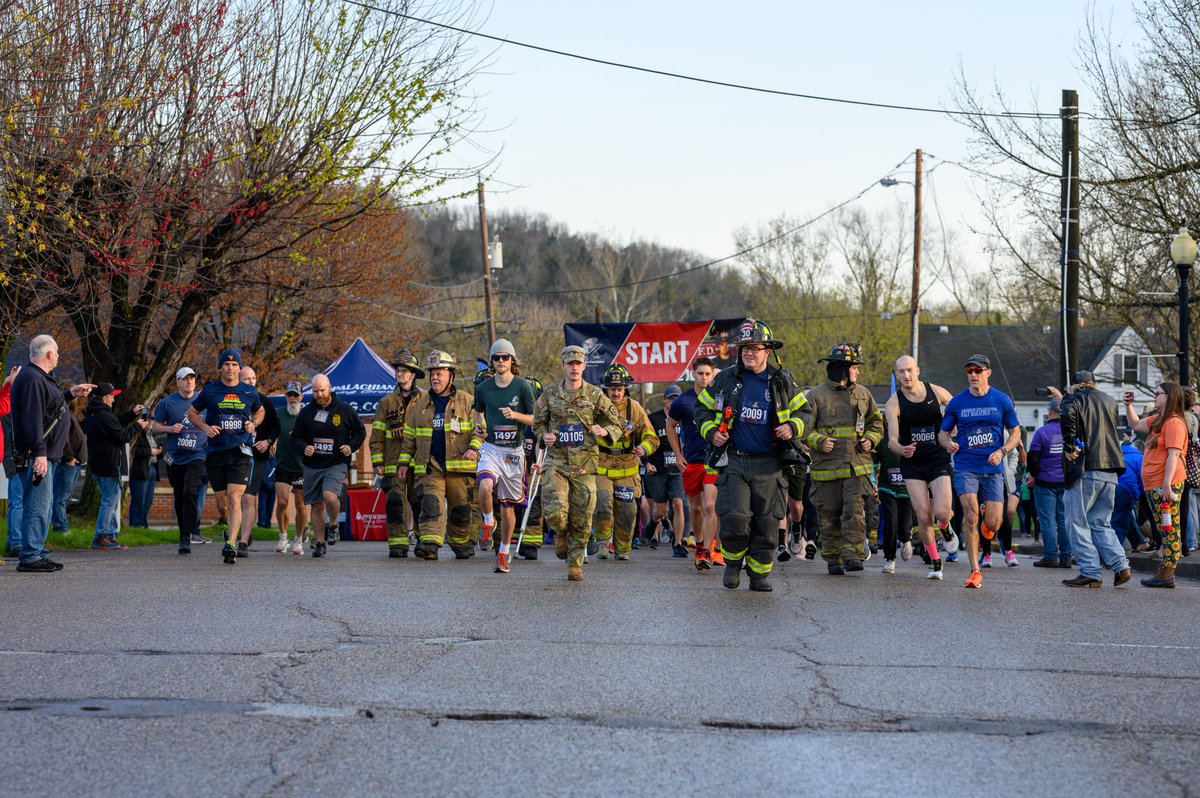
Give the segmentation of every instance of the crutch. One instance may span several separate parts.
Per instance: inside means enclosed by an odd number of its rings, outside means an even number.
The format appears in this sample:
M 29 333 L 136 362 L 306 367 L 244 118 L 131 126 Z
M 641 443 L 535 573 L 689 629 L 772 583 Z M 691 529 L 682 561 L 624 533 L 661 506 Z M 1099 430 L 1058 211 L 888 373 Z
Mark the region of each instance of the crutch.
M 543 464 L 547 449 L 539 445 L 540 450 L 534 468 L 534 473 L 528 493 L 525 511 L 522 519 L 516 548 L 519 552 L 526 531 L 532 504 L 541 485 L 543 470 Z M 510 556 L 510 563 L 514 560 Z

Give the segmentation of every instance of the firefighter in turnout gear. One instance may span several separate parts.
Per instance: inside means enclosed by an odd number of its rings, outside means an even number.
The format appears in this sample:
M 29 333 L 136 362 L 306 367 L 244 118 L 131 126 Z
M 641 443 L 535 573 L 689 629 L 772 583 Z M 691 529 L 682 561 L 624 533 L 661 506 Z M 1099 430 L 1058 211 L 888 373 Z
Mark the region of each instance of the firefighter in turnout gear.
M 401 350 L 390 363 L 395 369 L 397 384 L 394 390 L 379 401 L 373 423 L 370 443 L 371 461 L 376 475 L 382 479 L 380 487 L 386 494 L 386 511 L 389 557 L 407 558 L 409 540 L 408 521 L 416 522 L 420 511 L 419 502 L 415 494 L 415 470 L 408 473 L 406 479 L 396 479 L 396 473 L 400 462 L 403 432 L 407 410 L 415 400 L 424 395 L 425 391 L 415 384 L 416 379 L 424 379 L 425 373 L 419 366 L 416 356 L 408 350 Z
M 586 358 L 584 348 L 569 344 L 561 352 L 564 380 L 548 386 L 537 402 L 534 417 L 535 434 L 546 444 L 542 493 L 544 522 L 559 533 L 555 541 L 555 555 L 568 561 L 568 580 L 583 581 L 582 566 L 596 502 L 596 476 L 598 465 L 598 439 L 618 440 L 622 434 L 622 424 L 612 403 L 600 389 L 583 381 Z
M 863 362 L 859 344 L 840 343 L 818 362 L 826 362 L 827 381 L 809 391 L 808 400 L 812 410 L 812 421 L 805 441 L 811 452 L 811 499 L 819 514 L 822 555 L 832 576 L 863 569 L 866 533 L 864 496 L 871 491 L 870 480 L 874 467 L 872 454 L 884 437 L 883 417 L 868 389 L 857 383 L 859 367 Z
M 764 323 L 748 318 L 738 330 L 738 364 L 720 372 L 698 397 L 695 413 L 698 430 L 710 445 L 709 464 L 718 467 L 716 511 L 720 521 L 721 552 L 725 561 L 723 584 L 728 589 L 738 588 L 743 567 L 750 573 L 749 589 L 766 592 L 773 590 L 768 577 L 772 569 L 780 522 L 787 508 L 787 480 L 782 467 L 797 455 L 796 449 L 807 428 L 807 401 L 789 372 L 768 362 L 770 354 L 783 346 Z
M 595 536 L 599 545 L 599 559 L 606 559 L 609 555 L 609 541 L 613 541 L 616 560 L 628 560 L 642 492 L 639 459 L 659 449 L 660 441 L 642 405 L 628 396 L 628 388 L 633 382 L 631 375 L 623 365 L 614 364 L 605 371 L 601 385 L 622 420 L 622 435 L 615 441 L 604 440 L 598 444 L 600 452 L 596 482 L 596 505 L 593 518 Z
M 480 441 L 475 435 L 472 414 L 473 395 L 454 386 L 454 378 L 458 370 L 457 361 L 449 353 L 435 350 L 429 354 L 425 366 L 430 382 L 430 390 L 410 404 L 405 421 L 397 479 L 404 480 L 410 470 L 415 472 L 417 483 L 415 489 L 419 504 L 419 540 L 414 550 L 417 558 L 435 560 L 449 530 L 449 543 L 457 559 L 466 559 L 474 554 L 474 544 L 471 534 L 473 526 L 476 463 Z

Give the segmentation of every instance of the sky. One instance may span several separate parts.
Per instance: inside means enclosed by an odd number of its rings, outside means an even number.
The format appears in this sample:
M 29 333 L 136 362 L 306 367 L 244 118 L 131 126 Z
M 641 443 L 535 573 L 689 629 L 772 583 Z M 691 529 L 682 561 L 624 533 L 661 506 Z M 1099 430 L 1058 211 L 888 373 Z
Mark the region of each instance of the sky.
M 912 180 L 912 161 L 896 172 L 892 168 L 920 147 L 926 152 L 926 218 L 963 232 L 963 255 L 979 258 L 985 242 L 964 232 L 979 218 L 970 174 L 949 164 L 931 171 L 938 161 L 962 161 L 969 153 L 969 131 L 944 115 L 857 107 L 753 93 L 633 72 L 477 39 L 477 46 L 492 54 L 488 68 L 471 82 L 480 102 L 483 128 L 472 141 L 495 157 L 487 200 L 489 213 L 511 209 L 540 212 L 578 232 L 600 232 L 619 240 L 644 239 L 718 258 L 732 253 L 735 230 L 758 226 L 782 214 L 805 220 L 888 176 Z M 1062 88 L 1080 89 L 1082 111 L 1090 102 L 1077 67 L 1076 43 L 1091 8 L 1122 39 L 1136 38 L 1131 3 L 1012 0 L 1006 3 L 921 2 L 901 3 L 864 0 L 853 3 L 769 2 L 644 2 L 567 3 L 538 0 L 497 0 L 481 10 L 477 28 L 485 33 L 599 58 L 701 77 L 803 93 L 935 108 L 952 108 L 952 89 L 960 67 L 975 88 L 1000 85 L 1019 109 L 1057 113 Z M 903 199 L 911 209 L 912 187 L 875 188 L 858 201 L 870 210 L 891 207 Z M 459 152 L 465 163 L 482 155 L 469 147 Z

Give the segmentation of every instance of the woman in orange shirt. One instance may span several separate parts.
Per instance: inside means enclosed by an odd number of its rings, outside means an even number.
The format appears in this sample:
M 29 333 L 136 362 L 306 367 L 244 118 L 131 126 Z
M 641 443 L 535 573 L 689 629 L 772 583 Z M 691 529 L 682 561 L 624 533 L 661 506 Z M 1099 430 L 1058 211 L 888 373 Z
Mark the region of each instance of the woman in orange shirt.
M 1141 580 L 1145 587 L 1175 588 L 1175 567 L 1181 552 L 1181 535 L 1179 509 L 1186 473 L 1184 462 L 1188 439 L 1188 429 L 1184 419 L 1185 405 L 1184 394 L 1179 385 L 1173 382 L 1162 382 L 1156 391 L 1154 401 L 1157 414 L 1141 420 L 1133 408 L 1132 393 L 1127 393 L 1124 398 L 1127 420 L 1136 432 L 1149 432 L 1142 468 L 1142 481 L 1151 505 L 1165 514 L 1169 509 L 1172 525 L 1162 528 L 1163 546 L 1163 562 L 1155 576 Z

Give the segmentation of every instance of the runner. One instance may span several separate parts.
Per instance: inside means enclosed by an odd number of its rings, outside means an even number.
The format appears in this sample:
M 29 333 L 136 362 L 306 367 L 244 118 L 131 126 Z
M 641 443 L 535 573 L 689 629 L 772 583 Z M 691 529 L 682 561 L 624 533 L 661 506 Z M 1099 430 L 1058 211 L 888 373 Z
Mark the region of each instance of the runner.
M 969 387 L 953 397 L 947 405 L 938 437 L 939 443 L 953 455 L 954 487 L 963 508 L 963 530 L 971 571 L 964 587 L 977 589 L 983 585 L 979 564 L 979 539 L 973 530 L 980 529 L 985 539 L 992 540 L 1002 521 L 1004 505 L 1003 458 L 1019 443 L 1021 431 L 1012 401 L 1006 394 L 989 386 L 990 360 L 985 354 L 971 355 L 964 365 Z M 979 525 L 981 511 L 984 521 Z
M 188 411 L 188 420 L 207 436 L 206 466 L 209 480 L 216 494 L 218 502 L 226 507 L 227 528 L 222 555 L 225 564 L 235 564 L 237 553 L 234 544 L 237 540 L 241 525 L 241 498 L 249 479 L 251 467 L 250 445 L 255 432 L 265 413 L 256 389 L 240 382 L 239 376 L 242 365 L 240 355 L 236 350 L 228 349 L 221 353 L 218 362 L 220 373 L 219 380 L 207 383 L 198 393 Z
M 935 519 L 950 552 L 957 551 L 958 538 L 950 530 L 949 523 L 953 513 L 953 487 L 951 483 L 951 461 L 949 453 L 938 444 L 937 436 L 943 419 L 941 407 L 951 400 L 950 392 L 940 386 L 920 380 L 920 370 L 914 358 L 906 355 L 897 359 L 893 367 L 898 387 L 885 404 L 884 413 L 888 436 L 888 451 L 899 458 L 897 467 L 904 484 L 904 490 L 918 525 L 920 540 L 929 563 L 928 579 L 941 580 L 943 564 L 938 549 L 933 526 Z
M 602 387 L 622 421 L 622 434 L 614 440 L 606 439 L 598 443 L 600 452 L 596 485 L 596 505 L 593 516 L 594 532 L 599 548 L 599 559 L 607 559 L 612 552 L 617 560 L 629 561 L 637 517 L 637 506 L 641 498 L 640 457 L 657 450 L 660 442 L 643 407 L 628 395 L 628 388 L 632 383 L 632 377 L 624 366 L 615 363 L 607 369 L 602 380 Z
M 684 491 L 689 500 L 693 531 L 696 541 L 694 560 L 697 570 L 709 570 L 714 562 L 713 554 L 718 523 L 716 511 L 717 490 L 716 485 L 717 475 L 714 469 L 707 469 L 704 462 L 708 447 L 706 440 L 699 432 L 695 420 L 695 409 L 698 396 L 707 388 L 716 373 L 714 362 L 703 356 L 692 363 L 694 386 L 683 392 L 671 405 L 667 416 L 678 423 L 678 433 L 674 425 L 667 425 L 668 441 L 681 468 Z
M 257 376 L 255 370 L 248 366 L 243 366 L 238 375 L 242 383 L 255 388 L 264 413 L 262 421 L 255 430 L 254 442 L 251 447 L 251 469 L 246 489 L 242 497 L 241 537 L 237 545 L 237 556 L 246 557 L 251 544 L 253 528 L 257 513 L 259 495 L 270 468 L 270 461 L 279 436 L 280 426 L 278 414 L 270 400 L 257 389 Z M 281 541 L 286 545 L 286 528 Z M 276 552 L 283 551 L 277 544 Z
M 290 550 L 293 555 L 302 555 L 308 519 L 307 506 L 304 501 L 303 480 L 303 466 L 291 443 L 291 434 L 302 407 L 302 387 L 299 381 L 290 381 L 286 387 L 284 412 L 278 414 L 279 422 L 279 432 L 275 452 L 277 459 L 275 471 L 276 515 L 280 530 L 280 540 L 276 548 L 277 554 Z M 289 550 L 287 532 L 289 524 L 289 516 L 294 516 L 296 533 Z M 289 513 L 289 497 L 294 503 L 294 509 Z
M 396 388 L 377 403 L 370 442 L 371 459 L 376 476 L 381 479 L 380 487 L 386 494 L 386 512 L 389 558 L 407 558 L 410 535 L 416 525 L 420 509 L 415 490 L 415 475 L 411 471 L 404 480 L 395 477 L 400 460 L 404 426 L 408 409 L 425 391 L 414 383 L 425 376 L 414 354 L 408 350 L 401 350 L 394 357 L 391 364 L 395 370 Z
M 340 538 L 337 520 L 340 509 L 340 499 L 353 453 L 361 447 L 366 437 L 365 429 L 355 410 L 336 396 L 326 375 L 317 373 L 311 384 L 313 401 L 300 410 L 293 427 L 290 441 L 294 449 L 301 457 L 305 503 L 310 506 L 315 539 L 312 548 L 312 557 L 325 557 L 328 545 L 334 545 Z
M 152 429 L 154 433 L 167 435 L 164 451 L 164 459 L 173 493 L 175 517 L 179 526 L 178 554 L 190 554 L 192 542 L 208 540 L 199 535 L 199 521 L 198 504 L 199 492 L 206 472 L 207 436 L 187 418 L 196 390 L 196 372 L 186 365 L 176 372 L 177 391 L 162 399 L 155 408 Z
M 497 339 L 491 346 L 489 357 L 493 375 L 477 385 L 472 407 L 476 426 L 475 437 L 481 441 L 476 476 L 483 520 L 480 545 L 491 538 L 496 525 L 494 510 L 496 498 L 500 501 L 501 538 L 497 554 L 496 573 L 509 573 L 511 539 L 516 522 L 515 505 L 525 502 L 525 452 L 523 443 L 526 430 L 532 425 L 536 399 L 531 386 L 519 376 L 519 366 L 513 345 L 507 339 Z
M 646 490 L 653 504 L 653 516 L 645 536 L 654 544 L 659 523 L 672 534 L 673 557 L 682 558 L 688 557 L 688 549 L 684 539 L 686 524 L 684 520 L 684 487 L 676 449 L 669 445 L 657 447 L 646 459 L 647 473 L 645 479 Z M 670 441 L 667 429 L 669 425 L 678 440 L 678 424 L 673 420 L 668 421 L 668 410 L 683 392 L 676 384 L 669 384 L 663 392 L 664 408 L 650 413 L 649 419 L 660 441 Z

